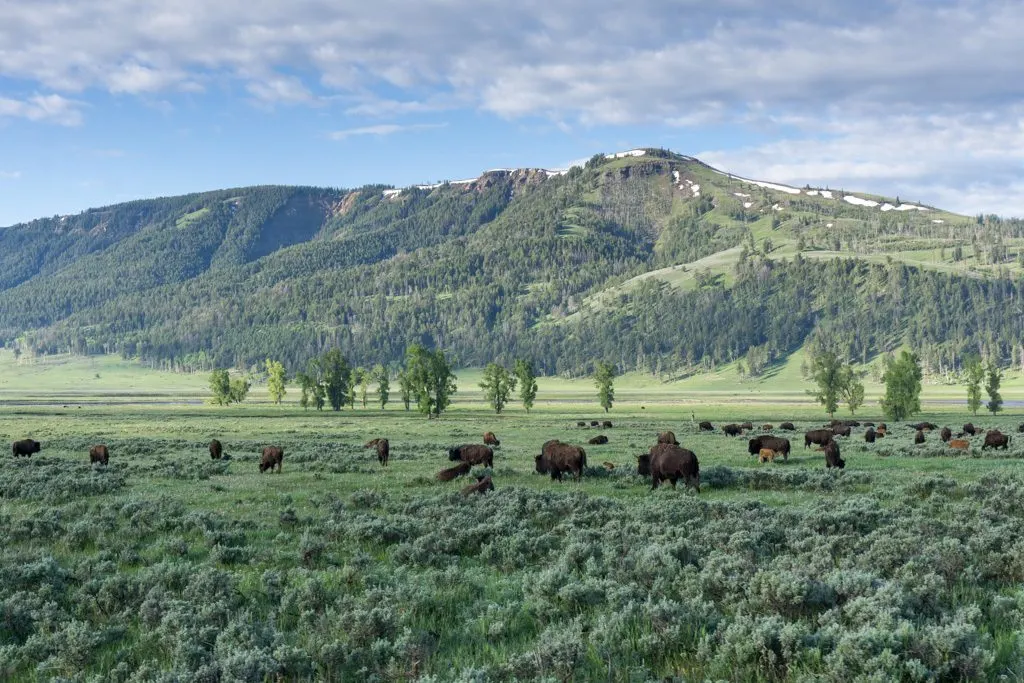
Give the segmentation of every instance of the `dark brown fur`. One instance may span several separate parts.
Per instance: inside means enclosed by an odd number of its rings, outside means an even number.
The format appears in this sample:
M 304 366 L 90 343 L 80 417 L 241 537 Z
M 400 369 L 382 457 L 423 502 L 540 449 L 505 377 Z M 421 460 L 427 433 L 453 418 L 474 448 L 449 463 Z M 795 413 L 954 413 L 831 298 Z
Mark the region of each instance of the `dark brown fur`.
M 364 444 L 364 448 L 376 448 L 379 463 L 383 466 L 387 466 L 389 458 L 390 449 L 388 439 L 382 438 L 376 438 Z
M 864 436 L 867 443 L 874 443 L 876 439 L 876 432 L 873 427 L 869 427 L 865 432 Z
M 713 431 L 714 428 L 711 422 L 707 421 L 703 421 L 699 423 L 699 427 L 700 431 Z
M 543 474 L 550 474 L 551 478 L 560 481 L 563 473 L 571 473 L 575 480 L 579 480 L 586 465 L 586 452 L 580 447 L 554 440 L 545 443 L 540 454 L 535 457 L 535 467 L 537 472 Z
M 448 453 L 450 461 L 461 461 L 476 465 L 482 464 L 488 467 L 493 467 L 493 451 L 489 446 L 474 444 L 468 444 L 449 449 Z
M 851 426 L 836 425 L 831 428 L 833 435 L 838 436 L 849 437 L 851 433 Z
M 643 474 L 649 474 L 652 479 L 652 490 L 657 488 L 661 482 L 667 480 L 671 482 L 674 489 L 679 479 L 683 479 L 687 486 L 692 486 L 698 494 L 700 492 L 699 465 L 696 455 L 691 451 L 672 444 L 657 444 L 651 448 L 650 453 L 638 458 L 638 473 Z
M 500 442 L 496 436 L 493 432 L 485 432 L 483 436 L 483 443 L 487 445 L 496 446 L 500 446 Z
M 725 435 L 730 436 L 737 436 L 742 433 L 742 429 L 740 425 L 734 424 L 730 424 L 722 427 L 722 431 Z
M 977 431 L 972 423 L 966 423 L 963 428 L 963 433 L 972 436 L 976 435 Z
M 611 421 L 606 420 L 602 422 L 602 428 L 613 428 L 613 425 Z
M 757 455 L 761 449 L 770 449 L 783 456 L 784 460 L 788 460 L 788 456 L 791 450 L 791 445 L 789 440 L 784 438 L 767 435 L 762 435 L 749 440 L 748 445 L 748 453 L 752 455 Z
M 609 443 L 608 437 L 602 434 L 589 439 L 588 444 L 593 445 L 601 445 Z
M 825 447 L 826 468 L 833 468 L 833 467 L 841 469 L 845 468 L 845 462 L 840 456 L 840 450 L 837 442 L 833 440 L 828 443 Z
M 95 445 L 90 448 L 89 455 L 91 464 L 100 463 L 106 466 L 109 461 L 109 452 L 106 445 L 101 444 L 99 445 Z
M 1009 436 L 1003 434 L 997 430 L 992 430 L 986 433 L 985 440 L 981 450 L 988 448 L 1001 448 L 1007 451 L 1009 442 Z
M 952 432 L 948 426 L 944 426 L 940 432 L 940 437 L 943 442 L 948 442 L 952 437 Z
M 209 445 L 209 450 L 210 456 L 212 460 L 218 460 L 222 459 L 223 455 L 223 448 L 221 443 L 218 439 L 213 439 Z
M 796 431 L 795 425 L 791 422 L 784 422 L 780 424 L 780 430 L 792 431 Z
M 477 476 L 477 482 L 464 487 L 460 493 L 464 496 L 469 496 L 475 494 L 483 494 L 494 489 L 491 476 Z
M 923 430 L 918 429 L 915 434 L 914 441 L 915 445 L 917 445 L 925 443 L 925 436 Z
M 276 467 L 277 473 L 281 474 L 284 454 L 282 447 L 272 446 L 267 446 L 262 449 L 261 459 L 259 467 L 259 471 L 262 473 L 268 470 L 272 471 Z
M 460 462 L 459 464 L 453 467 L 442 470 L 435 477 L 440 481 L 446 482 L 467 474 L 472 470 L 472 464 L 465 462 Z
M 41 452 L 41 446 L 40 442 L 30 439 L 25 439 L 23 440 L 13 442 L 12 447 L 12 452 L 14 457 L 24 456 L 29 458 L 32 454 Z
M 833 431 L 830 429 L 819 429 L 817 430 L 812 430 L 805 433 L 805 448 L 809 447 L 812 444 L 820 445 L 824 446 L 833 440 Z

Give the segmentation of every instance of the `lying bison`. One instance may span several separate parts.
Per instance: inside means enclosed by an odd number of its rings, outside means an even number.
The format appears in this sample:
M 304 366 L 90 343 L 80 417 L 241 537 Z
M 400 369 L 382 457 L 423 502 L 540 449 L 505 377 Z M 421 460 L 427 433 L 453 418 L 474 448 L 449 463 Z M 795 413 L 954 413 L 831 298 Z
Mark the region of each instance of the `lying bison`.
M 489 446 L 474 444 L 467 444 L 461 446 L 452 448 L 448 450 L 448 459 L 451 461 L 459 461 L 466 462 L 472 465 L 477 465 L 482 464 L 488 467 L 493 467 L 493 451 Z
M 827 469 L 833 468 L 837 468 L 841 469 L 845 468 L 845 462 L 840 456 L 840 450 L 837 442 L 833 440 L 826 445 L 824 450 Z
M 483 443 L 487 445 L 494 446 L 500 446 L 500 442 L 497 438 L 493 432 L 488 431 L 484 433 L 483 438 Z
M 109 457 L 109 452 L 107 446 L 102 444 L 91 446 L 89 453 L 90 461 L 91 464 L 100 463 L 105 466 L 108 465 Z
M 1009 436 L 1001 433 L 999 430 L 991 430 L 986 433 L 982 450 L 989 448 L 1001 448 L 1007 451 L 1009 442 Z
M 598 427 L 599 427 L 599 423 L 597 420 L 593 420 L 590 422 L 590 426 L 595 428 Z
M 699 431 L 713 431 L 714 428 L 711 422 L 707 421 L 703 421 L 699 423 Z
M 586 452 L 580 447 L 555 440 L 545 442 L 542 448 L 542 454 L 535 456 L 535 468 L 537 473 L 550 475 L 552 479 L 561 481 L 563 473 L 571 473 L 575 480 L 579 480 L 586 465 Z
M 918 431 L 928 431 L 936 429 L 938 427 L 933 423 L 927 422 L 921 422 L 909 426 Z
M 387 465 L 389 458 L 389 443 L 388 439 L 382 438 L 376 438 L 364 444 L 364 448 L 375 448 L 377 453 L 379 463 L 383 466 Z
M 223 455 L 223 448 L 221 443 L 218 439 L 213 439 L 209 445 L 209 450 L 210 456 L 212 460 L 218 460 L 222 459 Z
M 944 442 L 948 442 L 952 437 L 952 432 L 948 426 L 944 426 L 940 432 L 940 439 Z
M 691 451 L 672 444 L 658 444 L 652 447 L 649 454 L 638 456 L 638 473 L 645 476 L 649 475 L 652 479 L 652 490 L 657 488 L 661 481 L 670 480 L 674 489 L 678 480 L 682 478 L 687 486 L 692 486 L 699 494 L 699 464 L 695 454 Z
M 472 470 L 472 464 L 465 462 L 460 462 L 459 464 L 453 467 L 442 470 L 435 477 L 440 481 L 446 482 L 467 474 Z
M 833 431 L 830 429 L 819 429 L 817 430 L 811 430 L 805 433 L 805 448 L 809 447 L 812 444 L 824 446 L 831 442 L 833 439 Z
M 740 425 L 734 424 L 730 424 L 722 427 L 722 431 L 725 435 L 730 436 L 738 436 L 742 434 L 742 429 Z
M 969 449 L 970 445 L 969 441 L 962 439 L 951 439 L 948 443 L 949 447 L 954 449 L 965 450 L 965 451 Z
M 795 425 L 791 422 L 784 422 L 779 425 L 780 430 L 791 431 L 795 431 L 796 429 Z
M 666 432 L 659 433 L 657 437 L 657 443 L 679 445 L 679 443 L 675 437 L 674 432 L 670 431 L 664 431 Z
M 758 455 L 761 449 L 770 449 L 783 456 L 783 460 L 787 460 L 791 449 L 790 441 L 784 438 L 767 435 L 762 435 L 749 440 L 748 445 L 748 453 L 752 455 Z
M 461 492 L 461 495 L 468 496 L 475 494 L 483 494 L 494 489 L 491 476 L 489 475 L 482 475 L 477 477 L 477 482 L 464 487 Z
M 588 444 L 593 445 L 600 445 L 607 444 L 609 441 L 608 437 L 602 434 L 589 439 Z
M 272 471 L 276 467 L 277 473 L 281 473 L 284 453 L 282 447 L 272 446 L 267 446 L 262 449 L 261 459 L 259 466 L 260 473 L 270 470 Z
M 13 442 L 12 447 L 12 452 L 14 457 L 24 456 L 29 458 L 32 454 L 41 452 L 41 446 L 40 442 L 30 439 L 25 439 L 23 440 Z

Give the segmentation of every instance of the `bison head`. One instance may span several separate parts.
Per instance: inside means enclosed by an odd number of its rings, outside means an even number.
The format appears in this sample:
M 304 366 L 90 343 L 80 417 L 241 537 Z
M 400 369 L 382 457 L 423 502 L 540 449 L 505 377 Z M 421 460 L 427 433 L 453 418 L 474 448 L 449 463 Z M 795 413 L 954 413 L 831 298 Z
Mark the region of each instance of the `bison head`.
M 484 493 L 488 491 L 494 491 L 494 486 L 491 477 L 487 475 L 478 475 L 477 478 L 478 484 L 477 489 L 480 493 Z
M 535 456 L 535 468 L 537 473 L 543 474 L 547 474 L 550 469 L 549 464 L 547 460 L 543 454 L 538 454 L 540 455 Z
M 751 455 L 758 455 L 761 448 L 761 442 L 759 438 L 755 438 L 748 441 L 748 453 Z
M 40 442 L 32 440 L 29 450 L 30 453 L 39 453 L 41 450 L 41 446 Z
M 638 474 L 642 476 L 650 476 L 651 472 L 651 457 L 648 453 L 637 457 L 638 463 Z
M 448 451 L 448 457 L 449 461 L 457 461 L 461 460 L 460 448 L 450 448 Z

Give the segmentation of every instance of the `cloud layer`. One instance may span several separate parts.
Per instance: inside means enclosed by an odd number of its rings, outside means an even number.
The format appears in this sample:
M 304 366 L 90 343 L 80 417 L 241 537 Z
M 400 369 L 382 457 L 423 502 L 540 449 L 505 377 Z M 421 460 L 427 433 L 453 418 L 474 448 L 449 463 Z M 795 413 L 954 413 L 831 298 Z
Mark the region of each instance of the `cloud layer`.
M 838 0 L 720 1 L 525 0 L 515 3 L 452 1 L 339 3 L 328 0 L 267 1 L 143 0 L 37 0 L 31 3 L 0 2 L 0 76 L 31 87 L 28 93 L 0 93 L 0 115 L 75 126 L 81 121 L 80 94 L 95 90 L 128 95 L 203 91 L 240 85 L 250 99 L 264 105 L 341 101 L 348 115 L 382 120 L 355 128 L 405 126 L 394 119 L 451 108 L 475 108 L 508 119 L 541 116 L 573 126 L 656 125 L 679 128 L 730 125 L 761 132 L 777 142 L 743 152 L 710 150 L 712 157 L 739 172 L 786 180 L 821 172 L 837 182 L 891 183 L 933 191 L 964 189 L 971 181 L 1008 189 L 1020 183 L 1024 45 L 1024 4 L 1016 0 Z

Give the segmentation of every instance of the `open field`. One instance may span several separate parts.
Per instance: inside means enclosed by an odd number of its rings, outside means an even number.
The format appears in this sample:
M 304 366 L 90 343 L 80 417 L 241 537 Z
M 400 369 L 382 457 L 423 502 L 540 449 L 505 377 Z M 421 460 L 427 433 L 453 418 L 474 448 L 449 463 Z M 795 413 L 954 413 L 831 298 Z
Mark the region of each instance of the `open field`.
M 474 371 L 461 371 L 459 401 L 438 421 L 396 407 L 320 413 L 260 402 L 227 408 L 180 404 L 181 396 L 204 398 L 206 375 L 158 377 L 109 360 L 94 368 L 111 387 L 80 395 L 82 405 L 14 405 L 27 394 L 43 401 L 66 394 L 58 379 L 7 372 L 0 435 L 8 441 L 29 436 L 43 442 L 41 455 L 0 458 L 0 677 L 10 681 L 325 680 L 367 681 L 574 680 L 1020 680 L 1024 675 L 1024 436 L 1015 433 L 1020 413 L 973 421 L 1014 434 L 1008 451 L 983 451 L 978 436 L 967 453 L 951 452 L 931 433 L 925 446 L 912 445 L 913 430 L 901 424 L 876 444 L 864 444 L 861 428 L 840 442 L 847 469 L 826 472 L 822 454 L 803 446 L 802 431 L 825 419 L 807 400 L 792 362 L 744 398 L 733 371 L 667 384 L 636 375 L 619 378 L 616 407 L 606 417 L 595 405 L 591 381 L 542 380 L 539 407 L 529 415 L 514 406 L 498 417 L 480 404 Z M 666 428 L 701 459 L 702 491 L 659 489 L 635 474 L 635 459 Z M 714 421 L 798 422 L 789 460 L 760 466 L 747 452 L 747 439 L 697 432 L 690 415 Z M 462 498 L 463 480 L 436 482 L 450 445 L 479 441 L 485 429 L 500 436 L 492 473 L 496 490 L 482 497 Z M 541 443 L 551 437 L 585 445 L 589 468 L 581 482 L 556 482 L 532 470 Z M 284 447 L 283 474 L 259 474 L 257 450 L 268 443 Z M 956 427 L 967 420 L 954 405 L 932 402 L 923 418 Z M 391 439 L 391 463 L 384 469 L 362 444 L 377 435 Z M 88 447 L 101 442 L 111 447 L 108 467 L 88 465 Z M 213 436 L 221 440 L 230 459 L 211 462 L 206 446 Z M 89 370 L 67 360 L 75 384 L 89 381 Z M 578 428 L 576 422 L 608 418 L 613 429 Z M 132 404 L 109 399 L 120 391 L 144 394 Z M 157 404 L 163 381 L 173 405 Z M 586 445 L 598 433 L 610 437 L 607 445 Z

